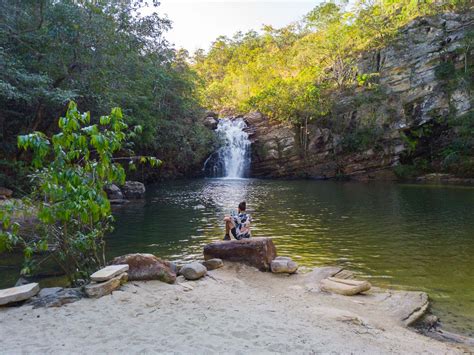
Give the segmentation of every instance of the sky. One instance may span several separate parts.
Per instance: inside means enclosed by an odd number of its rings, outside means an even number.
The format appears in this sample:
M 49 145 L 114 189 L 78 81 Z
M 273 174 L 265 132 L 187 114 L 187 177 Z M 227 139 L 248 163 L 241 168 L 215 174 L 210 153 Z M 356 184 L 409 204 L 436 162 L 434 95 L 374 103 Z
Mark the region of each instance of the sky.
M 231 36 L 238 31 L 246 32 L 251 29 L 260 30 L 264 24 L 278 28 L 300 19 L 308 12 L 320 3 L 320 0 L 298 0 L 294 1 L 282 0 L 261 1 L 255 0 L 242 0 L 238 1 L 220 0 L 161 0 L 161 4 L 158 10 L 159 15 L 167 14 L 169 19 L 173 22 L 173 28 L 166 34 L 166 38 L 178 48 L 184 48 L 192 53 L 198 48 L 208 49 L 209 45 L 220 35 Z

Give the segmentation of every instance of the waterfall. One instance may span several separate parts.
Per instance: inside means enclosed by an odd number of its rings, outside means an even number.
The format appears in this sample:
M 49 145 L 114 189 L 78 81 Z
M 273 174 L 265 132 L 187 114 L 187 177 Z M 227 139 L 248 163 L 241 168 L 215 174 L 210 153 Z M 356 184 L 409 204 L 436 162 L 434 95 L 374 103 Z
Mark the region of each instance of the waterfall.
M 223 141 L 223 145 L 206 160 L 203 168 L 207 176 L 212 177 L 237 178 L 242 178 L 247 176 L 250 165 L 250 143 L 249 136 L 245 129 L 247 126 L 245 122 L 241 117 L 234 119 L 220 119 L 217 127 L 216 132 Z

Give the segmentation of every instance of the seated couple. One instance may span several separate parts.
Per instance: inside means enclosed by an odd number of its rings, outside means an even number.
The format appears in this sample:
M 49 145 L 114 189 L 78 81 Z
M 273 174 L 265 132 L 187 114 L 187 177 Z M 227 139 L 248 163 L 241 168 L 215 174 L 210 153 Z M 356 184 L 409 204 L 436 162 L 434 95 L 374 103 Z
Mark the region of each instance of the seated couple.
M 246 214 L 246 202 L 244 201 L 238 205 L 238 214 L 233 213 L 230 215 L 226 215 L 224 219 L 225 223 L 226 230 L 224 240 L 231 240 L 233 236 L 235 239 L 240 240 L 244 238 L 250 238 L 250 227 L 251 217 Z

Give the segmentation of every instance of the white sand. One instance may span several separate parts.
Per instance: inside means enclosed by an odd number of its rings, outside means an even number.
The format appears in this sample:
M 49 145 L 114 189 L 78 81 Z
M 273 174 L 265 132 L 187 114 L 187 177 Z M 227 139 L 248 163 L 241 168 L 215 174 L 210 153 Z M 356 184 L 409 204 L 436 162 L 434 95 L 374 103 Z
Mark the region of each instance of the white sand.
M 59 308 L 33 309 L 27 306 L 0 309 L 0 354 L 21 353 L 78 353 L 85 354 L 150 353 L 197 354 L 228 353 L 236 354 L 261 353 L 374 353 L 424 353 L 441 354 L 462 353 L 462 349 L 427 338 L 401 326 L 395 318 L 377 309 L 371 296 L 359 296 L 355 298 L 310 292 L 304 286 L 304 275 L 285 276 L 259 272 L 252 268 L 236 265 L 228 265 L 224 268 L 210 272 L 211 277 L 192 282 L 170 285 L 156 281 L 144 282 L 130 282 L 111 295 L 98 299 L 85 299 Z

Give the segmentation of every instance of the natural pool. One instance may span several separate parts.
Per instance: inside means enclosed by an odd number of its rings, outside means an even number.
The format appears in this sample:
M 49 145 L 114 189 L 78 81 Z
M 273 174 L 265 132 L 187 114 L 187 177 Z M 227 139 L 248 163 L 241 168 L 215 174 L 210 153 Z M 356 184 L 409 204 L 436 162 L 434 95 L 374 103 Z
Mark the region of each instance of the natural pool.
M 116 230 L 108 241 L 110 256 L 136 251 L 153 253 L 167 259 L 181 261 L 201 257 L 203 244 L 223 237 L 222 217 L 242 200 L 246 200 L 253 219 L 253 232 L 255 236 L 273 236 L 279 255 L 291 255 L 303 266 L 340 265 L 356 271 L 364 278 L 370 278 L 374 285 L 426 291 L 432 299 L 434 311 L 444 322 L 446 328 L 474 336 L 474 188 L 392 184 L 371 184 L 316 181 L 299 181 L 203 179 L 164 183 L 150 189 L 145 203 L 123 207 L 116 212 L 117 221 Z
M 202 245 L 223 237 L 222 217 L 242 200 L 246 200 L 249 212 L 253 218 L 253 235 L 258 236 L 272 236 L 280 255 L 291 255 L 301 266 L 340 265 L 356 271 L 361 278 L 369 278 L 373 284 L 380 286 L 426 291 L 433 300 L 434 313 L 440 316 L 446 329 L 474 336 L 474 188 L 443 186 L 314 181 L 287 181 L 240 179 L 200 179 L 168 182 L 149 187 L 146 202 L 129 204 L 115 210 L 116 230 L 107 240 L 109 257 L 132 252 L 152 253 L 169 260 L 184 261 L 202 257 Z M 0 275 L 13 279 L 18 276 L 0 271 Z

